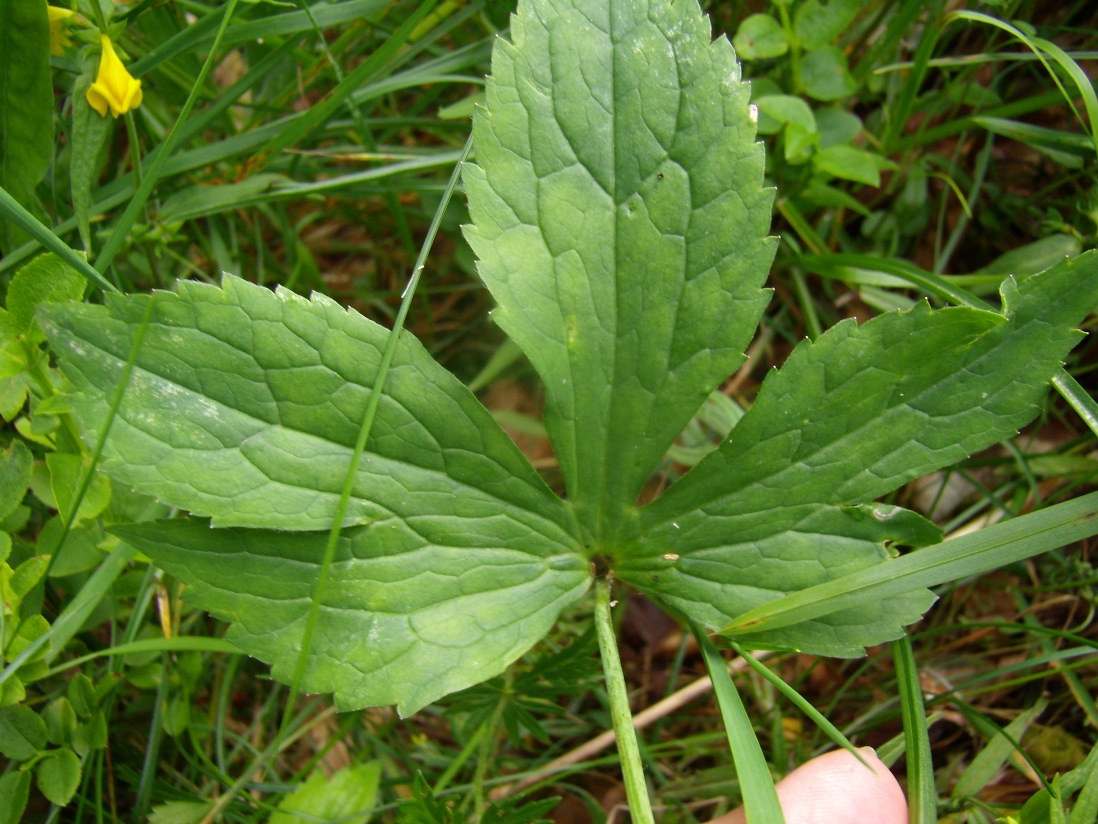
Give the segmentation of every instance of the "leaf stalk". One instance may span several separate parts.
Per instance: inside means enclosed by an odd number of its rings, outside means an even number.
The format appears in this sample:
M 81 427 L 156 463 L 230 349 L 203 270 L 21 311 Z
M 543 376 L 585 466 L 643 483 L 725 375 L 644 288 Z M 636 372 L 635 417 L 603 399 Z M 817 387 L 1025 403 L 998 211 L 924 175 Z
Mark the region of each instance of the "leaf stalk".
M 637 737 L 630 709 L 624 674 L 618 652 L 611 611 L 610 577 L 600 577 L 596 582 L 596 596 L 595 619 L 601 658 L 609 696 L 611 713 L 631 817 L 635 824 L 655 824 Z

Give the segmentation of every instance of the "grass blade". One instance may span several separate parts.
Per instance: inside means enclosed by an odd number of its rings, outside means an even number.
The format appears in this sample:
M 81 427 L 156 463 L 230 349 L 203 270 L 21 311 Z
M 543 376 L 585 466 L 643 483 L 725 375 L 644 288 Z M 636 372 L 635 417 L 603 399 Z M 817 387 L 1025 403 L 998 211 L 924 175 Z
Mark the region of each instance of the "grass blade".
M 927 723 L 918 671 L 910 638 L 906 637 L 893 643 L 892 648 L 900 697 L 900 702 L 906 748 L 909 808 L 909 824 L 935 824 L 937 820 L 937 797 Z
M 902 557 L 796 592 L 744 613 L 720 630 L 721 634 L 737 637 L 790 625 L 831 613 L 856 604 L 892 598 L 904 593 L 983 573 L 1094 535 L 1098 533 L 1098 496 L 1096 492 L 929 547 L 912 552 Z
M 384 390 L 385 382 L 428 256 L 451 198 L 457 186 L 462 167 L 472 150 L 471 137 L 467 142 L 441 199 L 402 297 L 401 305 L 389 335 L 387 345 L 377 370 L 374 390 L 370 395 L 347 471 L 336 515 L 329 533 L 309 612 L 291 688 L 291 694 L 296 697 L 304 677 L 311 642 L 318 619 L 325 589 L 342 530 L 343 516 L 353 491 L 358 465 L 363 455 Z M 287 732 L 296 701 L 287 700 L 280 733 Z
M 784 818 L 777 796 L 770 771 L 749 717 L 729 674 L 727 666 L 705 631 L 697 625 L 692 625 L 692 630 L 701 650 L 717 699 L 740 785 L 748 824 L 784 824 Z
M 191 111 L 216 61 L 223 37 L 239 0 L 229 0 L 225 8 L 217 34 L 200 72 L 171 130 L 166 137 L 137 191 L 116 223 L 94 263 L 94 267 L 100 272 L 105 272 L 117 254 L 122 248 L 129 233 L 160 179 L 163 168 L 180 138 L 183 126 L 187 122 Z
M 116 287 L 105 279 L 85 258 L 73 250 L 21 205 L 7 191 L 0 187 L 0 215 L 22 228 L 44 247 L 47 251 L 52 252 L 83 275 L 91 282 L 97 285 L 105 291 L 118 291 Z
M 1094 139 L 1093 129 L 1088 127 L 1087 119 L 1080 115 L 1074 104 L 1074 98 L 1064 87 L 1060 79 L 1044 57 L 1047 52 L 1075 82 L 1083 99 L 1092 127 L 1098 114 L 1098 103 L 1093 86 L 1077 63 L 1061 49 L 1043 38 L 1031 38 L 1014 26 L 989 15 L 975 11 L 960 10 L 952 13 L 947 18 L 951 20 L 960 19 L 987 24 L 1000 29 L 1010 34 L 1034 52 L 1078 120 L 1088 134 Z M 1098 154 L 1098 141 L 1095 141 L 1096 154 Z
M 749 667 L 772 685 L 804 714 L 838 746 L 846 750 L 865 765 L 869 766 L 859 751 L 842 732 L 791 686 L 765 665 L 737 644 L 730 643 L 730 647 L 746 662 Z

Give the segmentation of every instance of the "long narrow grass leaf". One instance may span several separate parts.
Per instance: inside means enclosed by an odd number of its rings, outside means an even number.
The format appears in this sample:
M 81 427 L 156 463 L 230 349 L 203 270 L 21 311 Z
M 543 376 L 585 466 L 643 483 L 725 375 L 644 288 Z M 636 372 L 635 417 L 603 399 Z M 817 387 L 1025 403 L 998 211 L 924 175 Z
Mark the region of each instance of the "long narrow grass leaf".
M 910 638 L 905 637 L 891 644 L 895 666 L 903 724 L 907 766 L 907 790 L 909 802 L 909 824 L 935 824 L 937 820 L 937 793 L 926 717 L 919 674 Z
M 100 565 L 53 623 L 48 631 L 35 639 L 10 660 L 0 675 L 0 685 L 17 673 L 22 665 L 33 658 L 45 646 L 50 645 L 45 657 L 47 662 L 55 658 L 65 647 L 71 638 L 82 628 L 88 617 L 100 603 L 114 582 L 125 569 L 136 554 L 134 549 L 123 546 L 113 551 Z
M 845 270 L 864 270 L 872 272 L 881 272 L 898 278 L 925 292 L 955 305 L 988 310 L 990 305 L 976 296 L 957 286 L 941 275 L 928 272 L 911 263 L 900 259 L 875 255 L 848 253 L 827 254 L 801 254 L 796 257 L 796 262 L 811 271 L 833 277 L 842 277 Z
M 750 668 L 778 690 L 781 694 L 803 713 L 838 746 L 847 751 L 862 763 L 868 765 L 858 748 L 854 746 L 844 734 L 795 689 L 784 681 L 781 677 L 746 650 L 734 643 L 728 644 L 747 664 Z
M 239 648 L 223 639 L 203 636 L 175 636 L 173 637 L 149 638 L 131 642 L 121 643 L 65 661 L 50 670 L 49 675 L 53 675 L 80 667 L 89 662 L 103 658 L 117 658 L 132 654 L 142 654 L 168 652 L 203 652 L 221 654 L 242 654 Z
M 1070 824 L 1092 824 L 1098 820 L 1098 744 L 1096 744 L 1081 764 L 1064 777 L 1062 786 L 1070 792 L 1079 791 L 1071 813 Z
M 304 11 L 296 10 L 274 15 L 266 15 L 257 20 L 239 22 L 218 38 L 216 16 L 207 15 L 149 51 L 133 63 L 131 69 L 135 75 L 144 74 L 178 55 L 199 52 L 208 48 L 212 52 L 216 50 L 210 41 L 218 42 L 225 47 L 262 40 L 269 42 L 280 37 L 291 37 L 305 33 L 313 28 L 313 21 L 323 27 L 336 26 L 365 19 L 391 5 L 391 0 L 346 0 L 345 2 L 318 4 L 312 10 L 312 18 Z
M 993 779 L 1006 763 L 1013 752 L 1022 752 L 1018 744 L 1028 727 L 1036 721 L 1047 706 L 1047 699 L 1039 699 L 1037 703 L 1021 712 L 1002 730 L 991 735 L 983 747 L 970 762 L 954 785 L 951 794 L 953 798 L 958 800 L 973 797 L 982 790 L 993 783 Z
M 940 34 L 938 27 L 929 25 L 922 28 L 922 33 L 912 62 L 911 73 L 907 81 L 902 87 L 898 98 L 890 110 L 883 142 L 887 152 L 893 150 L 895 141 L 907 125 L 921 88 L 932 56 Z M 927 6 L 927 16 L 929 20 L 937 20 L 945 0 L 935 0 L 935 3 L 919 4 Z M 910 32 L 905 32 L 903 36 L 908 36 Z
M 911 591 L 983 573 L 1098 534 L 1098 496 L 1096 492 L 935 545 L 914 551 L 902 557 L 788 595 L 742 614 L 721 629 L 721 634 L 737 637 L 802 622 L 858 604 L 883 601 Z
M 325 98 L 311 107 L 303 117 L 295 120 L 291 126 L 278 134 L 267 150 L 271 153 L 276 153 L 303 140 L 305 136 L 325 123 L 350 99 L 352 94 L 370 79 L 377 76 L 401 54 L 411 33 L 434 7 L 436 0 L 420 3 L 416 10 L 403 21 L 398 29 L 376 50 L 364 61 L 347 74 Z
M 1043 38 L 1031 38 L 1014 26 L 982 12 L 965 10 L 957 10 L 948 15 L 950 19 L 960 19 L 983 23 L 1000 29 L 1010 34 L 1034 52 L 1078 120 L 1085 130 L 1093 135 L 1093 126 L 1098 115 L 1098 104 L 1092 84 L 1075 62 L 1061 49 Z M 1082 96 L 1090 119 L 1089 127 L 1086 119 L 1079 114 L 1074 102 L 1075 97 L 1066 90 L 1059 77 L 1046 60 L 1045 53 L 1049 54 L 1075 81 Z M 1098 141 L 1094 146 L 1098 154 Z
M 692 623 L 692 631 L 700 647 L 706 667 L 712 681 L 739 782 L 748 824 L 784 824 L 784 818 L 769 768 L 749 716 L 729 674 L 727 666 L 703 628 Z
M 55 254 L 83 275 L 92 283 L 96 284 L 105 291 L 118 291 L 116 287 L 104 278 L 100 272 L 90 265 L 86 259 L 72 249 L 48 228 L 39 221 L 6 191 L 0 187 L 0 214 L 23 229 L 46 250 Z

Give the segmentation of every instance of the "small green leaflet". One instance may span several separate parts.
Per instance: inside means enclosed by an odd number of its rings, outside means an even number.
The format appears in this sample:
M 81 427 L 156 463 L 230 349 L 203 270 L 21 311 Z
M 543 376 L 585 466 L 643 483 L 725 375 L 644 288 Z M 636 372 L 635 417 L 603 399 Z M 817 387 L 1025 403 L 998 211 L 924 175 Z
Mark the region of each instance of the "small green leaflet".
M 520 3 L 510 42 L 498 41 L 484 109 L 474 123 L 477 163 L 464 170 L 473 224 L 465 231 L 499 307 L 495 315 L 541 374 L 547 398 L 546 424 L 566 481 L 567 501 L 552 493 L 479 402 L 410 335 L 403 335 L 353 488 L 306 658 L 304 690 L 332 692 L 341 709 L 395 703 L 403 714 L 498 673 L 536 642 L 590 586 L 595 560 L 678 615 L 714 630 L 781 596 L 889 561 L 891 544 L 917 548 L 941 541 L 934 524 L 879 499 L 909 480 L 1010 437 L 1037 414 L 1051 378 L 1080 335 L 1074 329 L 1098 302 L 1098 253 L 1085 254 L 1003 289 L 1004 312 L 918 306 L 859 325 L 847 321 L 796 349 L 721 445 L 651 505 L 638 507 L 637 494 L 709 392 L 739 365 L 766 303 L 764 283 L 776 244 L 768 235 L 773 192 L 762 186 L 763 160 L 745 85 L 727 39 L 714 40 L 695 0 L 532 0 Z M 173 291 L 46 307 L 41 323 L 76 390 L 75 409 L 91 445 L 113 417 L 102 468 L 114 477 L 193 515 L 187 519 L 116 526 L 115 531 L 184 582 L 191 602 L 232 623 L 229 639 L 293 680 L 325 548 L 388 330 L 318 295 L 308 299 L 226 277 L 220 286 L 182 283 Z M 748 635 L 751 644 L 846 656 L 900 635 L 934 600 L 920 588 L 880 603 L 855 605 L 791 626 Z M 118 410 L 110 405 L 132 357 L 134 367 Z

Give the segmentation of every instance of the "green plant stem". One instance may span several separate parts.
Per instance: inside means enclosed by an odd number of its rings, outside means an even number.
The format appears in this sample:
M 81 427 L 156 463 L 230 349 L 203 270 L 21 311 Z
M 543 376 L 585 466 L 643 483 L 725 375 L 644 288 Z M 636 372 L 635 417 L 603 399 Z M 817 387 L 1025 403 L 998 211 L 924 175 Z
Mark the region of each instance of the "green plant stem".
M 148 300 L 140 327 L 135 336 L 127 362 L 123 369 L 120 381 L 111 400 L 110 412 L 97 438 L 93 449 L 85 461 L 70 511 L 65 519 L 61 534 L 56 543 L 44 574 L 40 583 L 44 586 L 65 542 L 70 534 L 79 514 L 80 507 L 90 487 L 102 458 L 102 454 L 117 416 L 130 381 L 152 314 L 154 300 Z
M 595 620 L 603 668 L 610 700 L 611 713 L 631 816 L 634 824 L 654 824 L 654 820 L 636 733 L 633 722 L 625 680 L 617 647 L 611 612 L 610 583 L 603 577 L 596 581 Z
M 502 720 L 504 710 L 508 702 L 514 670 L 510 668 L 505 673 L 505 686 L 490 719 L 479 730 L 475 738 L 480 738 L 482 742 L 479 752 L 473 782 L 473 792 L 476 820 L 481 820 L 488 807 L 485 791 L 485 777 L 488 773 L 497 746 L 495 733 Z M 433 791 L 437 796 L 440 790 L 437 784 Z
M 728 666 L 704 629 L 695 623 L 691 623 L 691 630 L 698 644 L 711 679 L 739 783 L 747 824 L 784 824 L 784 816 L 777 796 L 769 766 L 751 720 L 729 673 Z
M 837 745 L 846 750 L 862 763 L 868 765 L 861 753 L 847 738 L 842 732 L 808 701 L 778 675 L 740 646 L 729 641 L 729 647 L 757 674 L 769 683 L 804 714 Z
M 370 394 L 348 468 L 327 540 L 302 638 L 301 647 L 291 686 L 291 695 L 286 704 L 280 735 L 287 729 L 296 697 L 299 693 L 308 662 L 308 657 L 331 567 L 342 530 L 344 515 L 353 490 L 358 468 L 384 391 L 385 382 L 428 256 L 451 198 L 457 187 L 463 165 L 472 152 L 471 136 L 466 143 L 423 242 L 420 253 L 403 294 L 401 303 L 378 367 L 374 385 Z
M 124 113 L 124 118 L 129 144 L 129 150 L 134 176 L 135 185 L 139 188 L 143 185 L 143 175 L 141 167 L 141 159 L 139 151 L 139 141 L 134 118 L 132 111 Z
M 1060 394 L 1079 415 L 1093 433 L 1098 437 L 1098 404 L 1070 373 L 1063 369 L 1052 379 L 1052 384 Z

